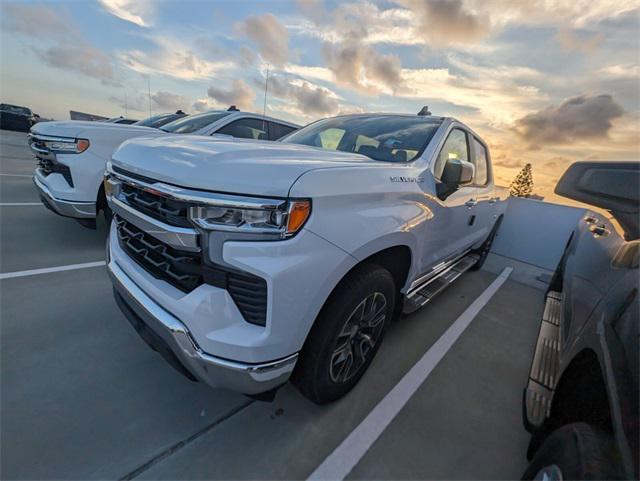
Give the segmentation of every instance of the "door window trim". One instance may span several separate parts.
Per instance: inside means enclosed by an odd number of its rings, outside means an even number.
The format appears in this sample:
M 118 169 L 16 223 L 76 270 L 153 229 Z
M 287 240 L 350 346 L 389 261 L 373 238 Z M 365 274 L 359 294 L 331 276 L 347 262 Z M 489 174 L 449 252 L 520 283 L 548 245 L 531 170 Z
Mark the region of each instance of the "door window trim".
M 474 172 L 474 182 L 468 185 L 471 187 L 487 187 L 490 183 L 491 178 L 492 174 L 490 166 L 489 150 L 485 143 L 481 139 L 474 135 L 468 132 L 468 136 L 479 143 L 484 149 L 485 154 L 486 172 L 486 182 L 482 184 L 475 183 L 476 178 Z M 473 145 L 471 153 L 472 156 L 475 160 L 475 143 L 472 142 Z
M 459 125 L 454 125 L 447 133 L 441 145 L 438 150 L 433 163 L 433 167 L 432 172 L 437 182 L 441 182 L 441 179 L 435 176 L 435 169 L 438 162 L 441 154 L 447 142 L 449 137 L 453 132 L 455 130 L 459 130 L 465 134 L 465 138 L 467 149 L 467 162 L 472 154 L 469 139 L 472 134 L 468 130 L 463 127 Z M 459 186 L 458 191 L 465 188 L 474 187 L 478 187 L 474 184 L 463 184 Z

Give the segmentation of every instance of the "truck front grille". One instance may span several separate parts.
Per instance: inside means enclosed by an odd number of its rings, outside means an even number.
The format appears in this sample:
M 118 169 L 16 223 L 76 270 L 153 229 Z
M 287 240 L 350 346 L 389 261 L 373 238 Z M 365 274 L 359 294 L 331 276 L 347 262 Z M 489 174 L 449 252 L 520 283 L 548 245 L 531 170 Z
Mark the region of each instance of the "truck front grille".
M 165 281 L 184 292 L 190 292 L 203 283 L 201 265 L 201 254 L 176 250 L 143 231 L 131 223 L 115 215 L 114 219 L 116 223 L 119 243 L 129 256 L 154 277 Z
M 48 159 L 37 158 L 38 162 L 38 166 L 41 172 L 45 177 L 53 173 L 57 173 L 61 174 L 70 187 L 74 187 L 74 184 L 70 169 L 69 167 L 63 164 L 58 163 Z
M 114 216 L 120 245 L 131 258 L 154 277 L 168 283 L 186 293 L 205 283 L 227 290 L 246 321 L 253 324 L 266 326 L 267 297 L 267 285 L 265 280 L 245 272 L 233 271 L 217 266 L 202 263 L 202 254 L 177 250 L 159 240 L 116 215 Z
M 120 198 L 123 201 L 133 208 L 149 216 L 167 224 L 180 227 L 193 227 L 188 218 L 189 203 L 175 200 L 162 196 L 153 193 L 131 185 L 123 183 Z

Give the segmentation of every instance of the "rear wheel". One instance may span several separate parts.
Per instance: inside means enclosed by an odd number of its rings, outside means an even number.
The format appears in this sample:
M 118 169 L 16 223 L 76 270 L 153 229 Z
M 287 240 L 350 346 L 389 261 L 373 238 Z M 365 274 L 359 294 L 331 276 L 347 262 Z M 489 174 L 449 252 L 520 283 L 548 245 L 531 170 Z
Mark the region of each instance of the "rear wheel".
M 338 286 L 325 305 L 315 323 L 305 343 L 292 379 L 294 383 L 303 394 L 317 404 L 325 404 L 338 399 L 348 393 L 359 380 L 367 369 L 376 353 L 383 338 L 385 330 L 393 315 L 395 299 L 395 288 L 392 275 L 386 270 L 376 265 L 369 265 L 351 274 Z
M 555 430 L 542 444 L 524 474 L 522 480 L 591 480 L 620 479 L 620 473 L 616 461 L 618 457 L 613 440 L 609 434 L 586 423 L 572 423 Z

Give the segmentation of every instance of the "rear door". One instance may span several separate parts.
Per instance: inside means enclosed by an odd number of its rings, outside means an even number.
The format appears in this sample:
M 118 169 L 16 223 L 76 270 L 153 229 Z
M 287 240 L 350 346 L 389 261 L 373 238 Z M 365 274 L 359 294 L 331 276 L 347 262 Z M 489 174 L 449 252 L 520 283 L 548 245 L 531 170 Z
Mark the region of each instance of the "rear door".
M 259 140 L 268 140 L 267 126 L 268 122 L 262 119 L 247 117 L 241 118 L 228 123 L 214 132 L 212 133 L 228 135 L 238 138 L 243 138 Z
M 474 218 L 469 221 L 477 225 L 477 235 L 480 236 L 480 240 L 484 240 L 489 233 L 497 218 L 498 208 L 497 202 L 498 198 L 495 192 L 489 156 L 489 150 L 483 142 L 475 136 L 470 134 L 470 147 L 471 161 L 475 167 L 475 173 L 473 185 L 468 187 L 475 189 L 473 198 L 477 203 L 473 209 Z
M 275 141 L 296 130 L 294 127 L 271 121 L 267 121 L 268 129 L 268 134 L 269 140 Z

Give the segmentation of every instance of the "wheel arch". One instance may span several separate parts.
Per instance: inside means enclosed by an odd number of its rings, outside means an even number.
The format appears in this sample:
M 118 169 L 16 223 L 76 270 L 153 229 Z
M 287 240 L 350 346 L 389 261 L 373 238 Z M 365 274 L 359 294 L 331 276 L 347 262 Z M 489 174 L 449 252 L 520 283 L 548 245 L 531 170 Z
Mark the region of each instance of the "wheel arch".
M 608 392 L 600 362 L 598 356 L 594 350 L 587 347 L 580 351 L 563 371 L 554 391 L 550 413 L 549 422 L 554 429 L 572 422 L 584 422 L 595 425 L 610 431 L 612 427 L 611 415 Z

